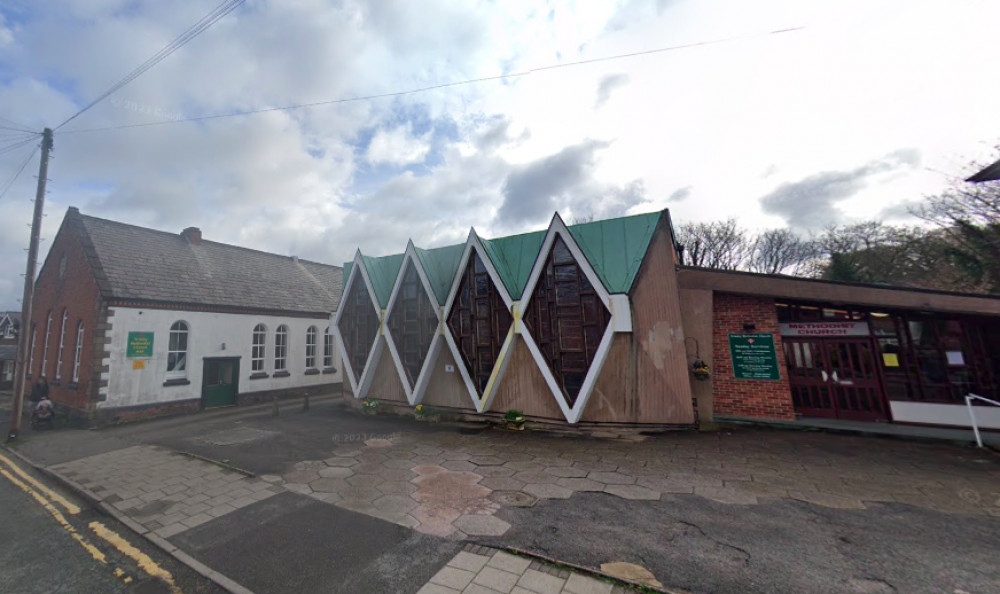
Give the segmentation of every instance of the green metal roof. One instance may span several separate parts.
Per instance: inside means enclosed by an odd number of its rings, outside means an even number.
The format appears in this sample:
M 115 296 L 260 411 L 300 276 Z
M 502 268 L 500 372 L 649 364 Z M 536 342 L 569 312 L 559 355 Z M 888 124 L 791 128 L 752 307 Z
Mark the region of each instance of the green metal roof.
M 386 308 L 403 260 L 403 254 L 394 254 L 381 257 L 371 257 L 362 255 L 367 271 L 378 301 L 382 308 Z
M 481 239 L 482 244 L 513 300 L 519 300 L 522 294 L 545 237 L 546 231 L 538 231 L 529 233 L 492 239 Z
M 627 293 L 632 286 L 663 212 L 655 212 L 571 225 L 567 228 L 609 293 Z M 520 300 L 529 276 L 538 257 L 547 229 L 523 234 L 490 239 L 480 238 L 482 245 L 513 300 Z M 465 245 L 461 244 L 431 249 L 415 248 L 440 305 L 445 304 L 456 274 Z M 379 258 L 362 256 L 379 302 L 386 307 L 403 259 L 403 253 Z M 343 266 L 345 285 L 353 263 L 349 262 Z
M 425 271 L 439 305 L 444 306 L 458 269 L 465 245 L 456 245 L 430 249 L 415 248 L 418 257 Z
M 569 226 L 569 230 L 609 293 L 625 293 L 629 291 L 637 274 L 661 215 L 660 211 Z

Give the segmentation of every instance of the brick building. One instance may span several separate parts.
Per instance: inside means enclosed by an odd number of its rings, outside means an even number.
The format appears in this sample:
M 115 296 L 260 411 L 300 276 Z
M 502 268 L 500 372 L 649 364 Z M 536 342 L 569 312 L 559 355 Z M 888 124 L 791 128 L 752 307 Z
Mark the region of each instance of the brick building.
M 37 279 L 28 360 L 28 388 L 43 375 L 50 384 L 52 400 L 64 411 L 92 422 L 115 422 L 163 413 L 194 411 L 206 407 L 235 404 L 271 396 L 333 389 L 341 382 L 334 342 L 328 332 L 329 320 L 340 299 L 341 268 L 204 240 L 197 228 L 188 228 L 178 235 L 83 215 L 75 208 L 69 208 Z
M 1000 400 L 1000 297 L 702 269 L 683 265 L 667 211 L 566 226 L 557 214 L 547 229 L 487 240 L 472 230 L 466 244 L 423 250 L 410 243 L 402 254 L 371 258 L 360 253 L 344 267 L 345 302 L 334 322 L 350 390 L 358 398 L 370 398 L 401 410 L 422 404 L 468 416 L 499 416 L 514 408 L 537 422 L 556 424 L 655 426 L 688 426 L 717 417 L 790 422 L 819 418 L 830 420 L 969 426 L 964 398 L 969 392 Z M 1000 407 L 980 406 L 976 414 L 982 426 L 1000 430 Z
M 6 390 L 12 388 L 20 330 L 21 312 L 0 312 L 0 390 Z

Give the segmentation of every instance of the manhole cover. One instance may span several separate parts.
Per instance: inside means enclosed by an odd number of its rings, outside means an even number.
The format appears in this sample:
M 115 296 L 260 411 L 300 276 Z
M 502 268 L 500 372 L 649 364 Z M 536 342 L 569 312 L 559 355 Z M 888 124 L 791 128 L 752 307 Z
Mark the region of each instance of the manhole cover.
M 201 438 L 200 440 L 213 445 L 222 446 L 227 446 L 244 444 L 273 437 L 276 433 L 275 432 L 246 427 L 241 427 L 213 433 Z
M 508 507 L 531 507 L 537 502 L 537 498 L 527 493 L 519 491 L 495 491 L 488 497 L 495 502 Z

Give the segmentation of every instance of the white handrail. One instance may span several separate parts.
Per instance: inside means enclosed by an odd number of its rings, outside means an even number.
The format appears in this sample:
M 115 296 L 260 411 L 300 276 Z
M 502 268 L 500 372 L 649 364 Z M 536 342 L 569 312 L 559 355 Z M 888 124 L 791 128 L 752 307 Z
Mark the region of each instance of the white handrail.
M 972 426 L 978 447 L 982 448 L 983 446 L 982 438 L 978 428 L 974 411 L 972 404 L 972 400 L 975 399 L 980 400 L 1000 407 L 1000 402 L 993 400 L 974 394 L 969 393 L 965 398 L 971 421 Z

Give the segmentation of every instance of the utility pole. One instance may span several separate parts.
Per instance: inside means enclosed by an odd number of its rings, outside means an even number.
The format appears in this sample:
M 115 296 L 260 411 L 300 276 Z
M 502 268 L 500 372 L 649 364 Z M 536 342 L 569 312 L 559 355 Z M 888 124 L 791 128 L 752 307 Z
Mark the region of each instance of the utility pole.
M 53 130 L 45 127 L 43 134 L 38 179 L 24 284 L 21 327 L 15 367 L 15 378 L 13 406 L 8 435 L 8 441 L 17 438 L 20 430 L 24 404 L 24 395 L 27 371 L 27 359 L 30 343 L 33 298 L 35 282 L 35 276 L 46 188 L 47 173 L 50 154 L 53 147 Z

